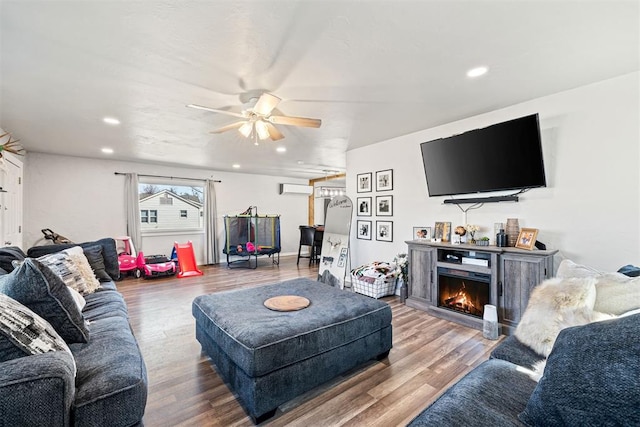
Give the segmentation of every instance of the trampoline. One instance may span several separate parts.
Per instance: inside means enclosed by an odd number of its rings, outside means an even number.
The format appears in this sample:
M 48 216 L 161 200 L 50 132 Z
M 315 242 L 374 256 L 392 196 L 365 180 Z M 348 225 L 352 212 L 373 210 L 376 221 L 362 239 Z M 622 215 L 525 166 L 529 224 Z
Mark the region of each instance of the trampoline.
M 280 233 L 280 215 L 259 215 L 242 214 L 230 216 L 224 216 L 226 242 L 222 252 L 227 255 L 227 268 L 257 268 L 259 256 L 267 256 L 272 258 L 272 263 L 278 265 L 281 248 Z

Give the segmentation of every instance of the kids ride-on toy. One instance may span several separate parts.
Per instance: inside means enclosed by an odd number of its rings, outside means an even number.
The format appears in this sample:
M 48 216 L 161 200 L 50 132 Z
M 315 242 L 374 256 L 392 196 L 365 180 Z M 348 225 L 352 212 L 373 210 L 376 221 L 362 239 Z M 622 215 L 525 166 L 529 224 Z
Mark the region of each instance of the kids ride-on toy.
M 114 238 L 118 255 L 118 261 L 121 278 L 129 274 L 133 274 L 139 277 L 136 273 L 138 266 L 136 252 L 132 241 L 129 236 L 123 236 Z
M 137 278 L 142 277 L 147 278 L 167 276 L 175 275 L 177 271 L 175 263 L 163 255 L 155 255 L 144 257 L 143 252 L 139 252 L 137 258 L 137 268 L 134 274 Z

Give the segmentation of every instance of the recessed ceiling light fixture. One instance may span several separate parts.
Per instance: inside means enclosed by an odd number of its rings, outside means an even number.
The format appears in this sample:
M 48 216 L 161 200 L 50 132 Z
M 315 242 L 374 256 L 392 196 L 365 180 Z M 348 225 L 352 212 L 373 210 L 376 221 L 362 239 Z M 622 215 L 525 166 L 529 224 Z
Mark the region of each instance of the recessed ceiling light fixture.
M 104 117 L 103 120 L 103 122 L 111 125 L 118 125 L 121 123 L 118 119 L 111 117 Z
M 240 168 L 240 164 L 233 164 L 232 167 L 236 169 Z
M 107 154 L 113 154 L 114 152 L 115 151 L 111 148 L 106 147 L 101 149 L 102 153 Z
M 473 78 L 481 76 L 487 73 L 488 71 L 488 67 L 484 66 L 480 66 L 480 67 L 473 68 L 471 69 L 467 72 L 467 76 Z
M 283 153 L 287 151 L 286 148 L 287 147 L 279 146 L 281 147 L 277 147 L 276 150 L 278 152 Z

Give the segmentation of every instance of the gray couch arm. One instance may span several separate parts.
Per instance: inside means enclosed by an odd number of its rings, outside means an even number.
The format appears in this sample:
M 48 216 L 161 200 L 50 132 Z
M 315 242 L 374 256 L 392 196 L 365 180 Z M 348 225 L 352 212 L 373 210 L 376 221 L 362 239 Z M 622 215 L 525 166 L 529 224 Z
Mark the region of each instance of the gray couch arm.
M 68 352 L 58 351 L 38 355 L 28 356 L 0 363 L 0 413 L 2 417 L 0 424 L 8 426 L 26 425 L 31 426 L 68 426 L 70 422 L 70 409 L 75 393 L 75 375 L 73 358 Z

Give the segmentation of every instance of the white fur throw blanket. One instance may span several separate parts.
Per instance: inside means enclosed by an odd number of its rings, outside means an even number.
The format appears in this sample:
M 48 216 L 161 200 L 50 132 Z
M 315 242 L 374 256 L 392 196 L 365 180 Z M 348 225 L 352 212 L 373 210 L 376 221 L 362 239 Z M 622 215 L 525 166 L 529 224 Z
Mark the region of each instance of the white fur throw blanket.
M 516 338 L 533 349 L 537 353 L 546 357 L 549 355 L 560 331 L 567 327 L 580 325 L 616 317 L 598 312 L 593 310 L 596 299 L 596 277 L 582 277 L 580 278 L 554 278 L 545 281 L 533 289 L 527 307 L 515 332 Z

